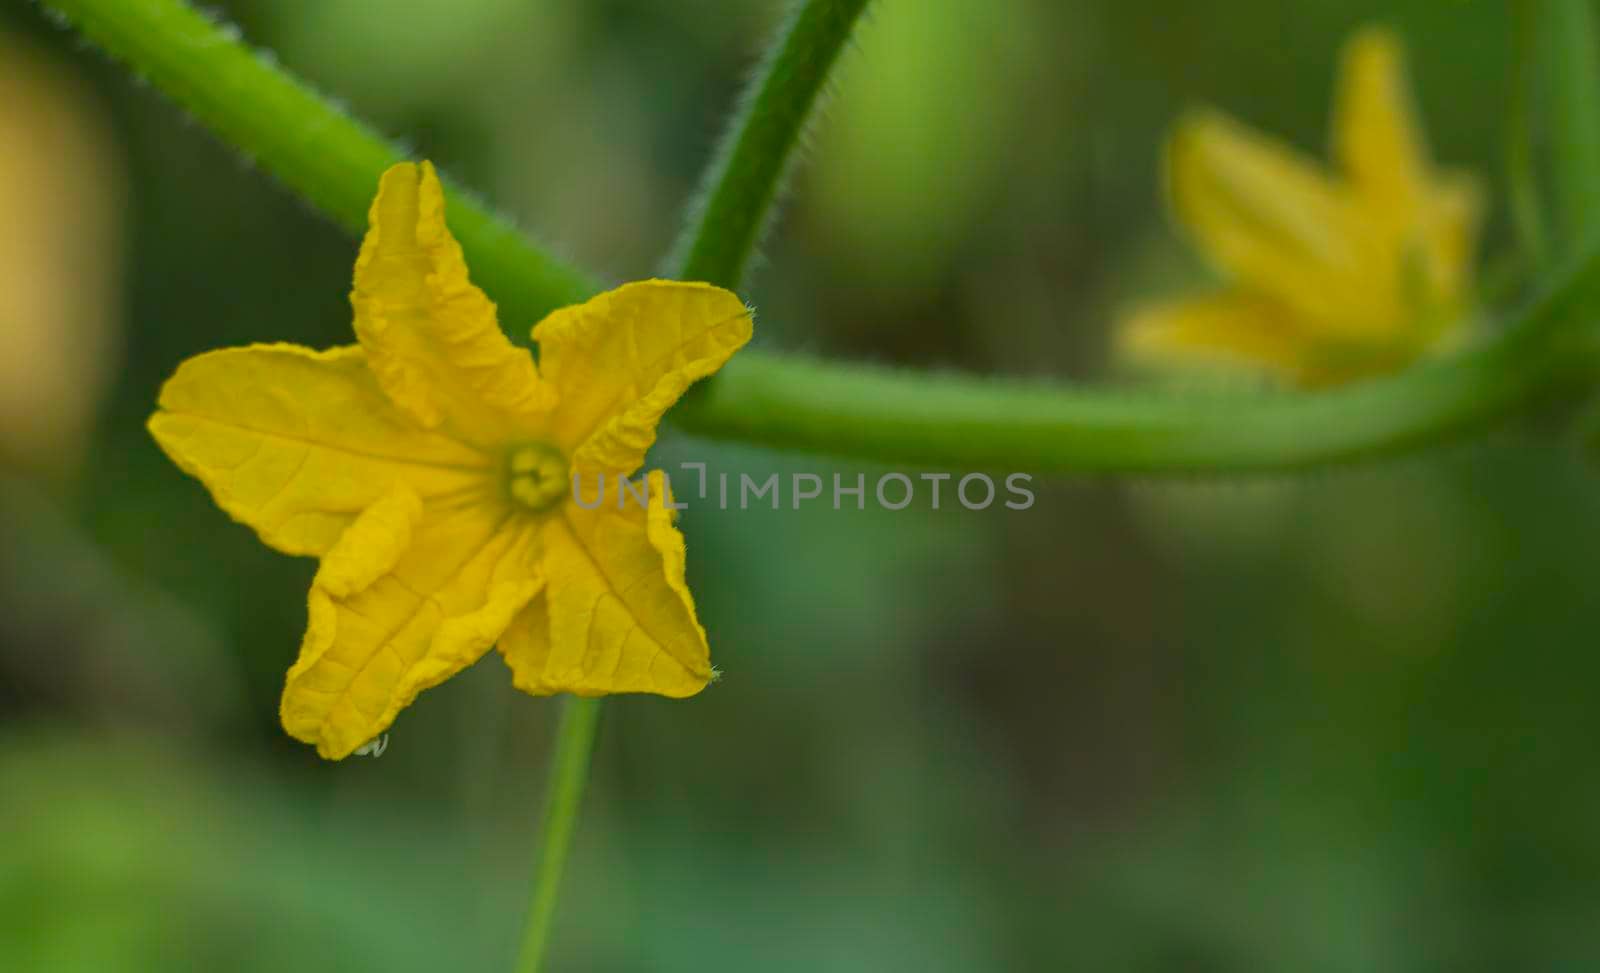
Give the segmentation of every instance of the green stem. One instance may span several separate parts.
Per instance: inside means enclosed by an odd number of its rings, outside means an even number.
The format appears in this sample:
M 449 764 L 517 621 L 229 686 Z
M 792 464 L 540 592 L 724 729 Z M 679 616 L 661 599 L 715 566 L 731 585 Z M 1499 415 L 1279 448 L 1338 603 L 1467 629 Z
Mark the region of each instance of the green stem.
M 565 703 L 558 728 L 543 817 L 535 885 L 517 966 L 517 973 L 537 973 L 541 969 L 558 898 L 562 875 L 587 779 L 597 724 L 601 709 L 600 700 L 573 697 Z
M 1552 277 L 1556 283 L 1474 350 L 1381 379 L 1314 394 L 1211 397 L 1093 389 L 826 363 L 746 349 L 710 385 L 675 408 L 673 419 L 703 435 L 880 461 L 1033 472 L 1223 473 L 1299 469 L 1404 451 L 1477 429 L 1550 396 L 1578 394 L 1595 377 L 1596 363 L 1589 332 L 1600 297 L 1600 261 L 1592 258 Z M 55 0 L 55 6 L 227 137 L 264 156 L 287 182 L 348 223 L 366 208 L 389 149 L 362 128 L 175 0 Z M 527 246 L 481 230 L 494 222 L 472 198 L 452 201 L 451 222 L 461 236 L 470 264 L 493 297 L 525 320 L 569 287 L 587 293 L 581 275 L 565 275 L 562 289 L 533 285 L 550 277 L 551 262 Z M 211 67 L 224 86 L 207 94 Z M 307 137 L 307 121 L 288 116 L 307 111 L 315 138 Z M 299 136 L 272 131 L 281 121 Z M 227 82 L 232 71 L 249 80 Z
M 1539 62 L 1545 66 L 1549 81 L 1549 127 L 1554 198 L 1563 221 L 1565 254 L 1588 241 L 1600 223 L 1600 52 L 1591 0 L 1543 0 L 1537 27 L 1545 40 Z
M 222 138 L 347 229 L 357 234 L 365 230 L 368 206 L 380 174 L 406 154 L 242 42 L 236 33 L 181 0 L 42 0 L 113 57 L 124 62 Z M 473 275 L 514 316 L 522 333 L 551 309 L 585 299 L 598 288 L 592 278 L 553 259 L 478 201 L 447 181 L 451 207 L 451 226 L 473 257 Z
M 670 262 L 681 279 L 707 281 L 736 291 L 749 259 L 759 241 L 818 98 L 839 55 L 869 0 L 808 0 L 797 8 L 782 29 L 742 100 L 722 144 L 706 172 L 699 195 Z
M 1600 257 L 1591 257 L 1514 318 L 1508 329 L 1470 350 L 1387 377 L 1320 392 L 1229 396 L 1149 395 L 808 361 L 744 350 L 701 395 L 681 402 L 672 415 L 684 428 L 704 435 L 883 462 L 1027 472 L 1176 474 L 1284 471 L 1348 462 L 1411 449 L 1471 431 L 1548 398 L 1579 393 L 1594 381 L 1600 368 L 1591 333 L 1600 296 Z
M 1535 163 L 1534 80 L 1539 48 L 1538 9 L 1544 0 L 1519 0 L 1512 9 L 1515 34 L 1506 134 L 1506 161 L 1509 201 L 1513 225 L 1524 271 L 1544 268 L 1547 252 L 1543 214 Z

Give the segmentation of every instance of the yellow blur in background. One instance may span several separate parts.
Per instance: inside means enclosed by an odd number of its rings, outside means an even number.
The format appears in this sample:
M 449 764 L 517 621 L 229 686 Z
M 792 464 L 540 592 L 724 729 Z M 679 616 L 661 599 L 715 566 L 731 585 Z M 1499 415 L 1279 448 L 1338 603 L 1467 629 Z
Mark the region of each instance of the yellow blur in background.
M 23 38 L 0 33 L 0 161 L 0 209 L 5 225 L 0 237 L 0 457 L 9 463 L 61 477 L 80 465 L 97 409 L 116 366 L 121 344 L 124 176 L 119 148 L 95 92 L 70 69 Z

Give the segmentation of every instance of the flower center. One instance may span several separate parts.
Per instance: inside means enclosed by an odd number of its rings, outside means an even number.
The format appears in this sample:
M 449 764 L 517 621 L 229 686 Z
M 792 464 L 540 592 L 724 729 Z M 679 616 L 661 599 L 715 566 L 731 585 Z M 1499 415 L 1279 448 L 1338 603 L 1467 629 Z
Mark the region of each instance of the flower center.
M 567 463 L 562 454 L 553 447 L 541 444 L 531 444 L 517 447 L 507 457 L 507 475 L 508 491 L 512 499 L 529 510 L 542 511 L 557 505 L 567 494 L 569 488 Z

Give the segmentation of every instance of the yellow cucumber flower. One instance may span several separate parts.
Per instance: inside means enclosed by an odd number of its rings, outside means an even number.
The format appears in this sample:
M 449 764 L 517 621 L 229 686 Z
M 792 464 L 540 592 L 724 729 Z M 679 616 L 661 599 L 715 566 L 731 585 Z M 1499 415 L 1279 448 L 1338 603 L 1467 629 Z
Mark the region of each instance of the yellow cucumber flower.
M 1480 209 L 1479 190 L 1471 177 L 1434 170 L 1405 83 L 1402 46 L 1387 30 L 1368 28 L 1349 40 L 1342 54 L 1331 138 L 1337 175 L 1282 142 L 1249 130 L 1218 112 L 1197 111 L 1179 123 L 1166 149 L 1166 180 L 1174 214 L 1227 283 L 1220 291 L 1135 310 L 1118 335 L 1125 351 L 1138 358 L 1173 361 L 1211 359 L 1253 366 L 1294 385 L 1330 385 L 1403 367 L 1458 329 L 1467 307 Z
M 634 282 L 546 317 L 533 331 L 542 358 L 512 345 L 498 328 L 494 305 L 470 282 L 461 248 L 446 227 L 442 189 L 431 164 L 394 166 L 382 178 L 355 270 L 352 303 L 358 344 L 321 351 L 283 343 L 217 350 L 185 361 L 164 387 L 149 428 L 168 457 L 207 486 L 218 505 L 280 552 L 321 558 L 309 595 L 309 621 L 298 659 L 289 670 L 280 708 L 285 730 L 330 759 L 342 759 L 379 735 L 419 693 L 465 668 L 497 644 L 518 688 L 532 694 L 650 692 L 679 698 L 695 694 L 712 678 L 707 642 L 684 579 L 685 550 L 663 473 L 648 474 L 648 502 L 638 500 L 639 484 L 622 503 L 620 480 L 639 470 L 661 417 L 692 382 L 716 372 L 751 336 L 751 313 L 733 294 L 711 285 L 664 281 Z M 601 476 L 614 494 L 596 503 Z

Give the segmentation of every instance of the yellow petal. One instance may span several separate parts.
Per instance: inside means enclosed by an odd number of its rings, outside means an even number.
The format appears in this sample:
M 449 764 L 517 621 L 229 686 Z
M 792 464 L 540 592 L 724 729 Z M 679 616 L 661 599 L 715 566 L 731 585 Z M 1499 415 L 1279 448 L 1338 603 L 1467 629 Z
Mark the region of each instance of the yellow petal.
M 309 622 L 298 660 L 289 671 L 279 711 L 287 733 L 316 746 L 323 758 L 341 759 L 384 731 L 421 690 L 434 686 L 481 657 L 540 588 L 532 521 L 508 516 L 485 497 L 482 502 L 427 505 L 401 487 L 363 511 L 324 559 L 308 595 Z
M 1335 152 L 1357 196 L 1372 250 L 1400 271 L 1371 275 L 1367 287 L 1400 289 L 1397 312 L 1407 320 L 1401 326 L 1413 334 L 1419 318 L 1441 323 L 1457 317 L 1468 287 L 1481 213 L 1481 190 L 1475 180 L 1458 174 L 1440 174 L 1433 169 L 1405 76 L 1403 44 L 1391 31 L 1368 27 L 1347 42 L 1342 58 L 1333 137 Z
M 445 223 L 443 191 L 432 165 L 397 164 L 384 174 L 370 213 L 370 226 L 357 261 L 352 302 L 355 313 L 355 329 L 380 383 L 394 401 L 428 428 L 447 426 L 449 433 L 474 442 L 502 442 L 535 429 L 553 403 L 553 391 L 541 383 L 530 352 L 513 346 L 498 327 L 494 305 L 470 281 L 461 249 Z
M 1359 32 L 1345 46 L 1341 61 L 1333 127 L 1334 153 L 1358 191 L 1373 201 L 1373 218 L 1402 224 L 1415 222 L 1427 202 L 1428 161 L 1405 76 L 1403 46 L 1393 33 L 1383 28 L 1368 28 Z
M 1221 365 L 1248 366 L 1288 384 L 1309 388 L 1333 385 L 1397 370 L 1413 360 L 1423 347 L 1420 337 L 1435 338 L 1437 323 L 1418 318 L 1416 335 L 1404 334 L 1367 342 L 1307 333 L 1293 312 L 1272 301 L 1246 294 L 1226 292 L 1142 308 L 1128 318 L 1119 336 L 1122 351 L 1132 357 L 1155 363 L 1192 363 L 1209 361 Z
M 1278 299 L 1316 326 L 1334 332 L 1371 332 L 1394 326 L 1393 292 L 1371 282 L 1375 264 L 1387 255 L 1374 252 L 1362 238 L 1361 215 L 1348 198 L 1314 163 L 1284 144 L 1254 133 L 1222 115 L 1204 111 L 1181 122 L 1169 146 L 1167 163 L 1170 190 L 1176 215 L 1224 274 L 1243 286 Z
M 1134 312 L 1123 324 L 1118 336 L 1121 351 L 1138 359 L 1161 362 L 1189 362 L 1207 360 L 1254 366 L 1289 382 L 1300 382 L 1307 367 L 1308 340 L 1294 326 L 1292 311 L 1270 302 L 1238 293 L 1224 293 L 1144 307 Z
M 396 484 L 392 491 L 364 510 L 323 558 L 314 582 L 329 595 L 335 598 L 348 598 L 367 588 L 391 570 L 411 546 L 415 529 L 423 514 L 423 504 L 420 498 L 403 484 Z
M 1460 174 L 1448 174 L 1436 180 L 1430 192 L 1422 219 L 1421 238 L 1431 292 L 1429 296 L 1436 310 L 1455 316 L 1469 296 L 1483 209 L 1483 189 L 1475 178 Z
M 488 457 L 453 440 L 420 429 L 391 405 L 375 382 L 358 347 L 323 352 L 282 344 L 218 350 L 185 361 L 162 389 L 158 410 L 148 425 L 161 448 L 181 469 L 201 480 L 228 515 L 254 528 L 265 543 L 287 554 L 326 553 L 355 516 L 403 481 L 424 500 L 490 483 L 495 472 Z
M 611 500 L 592 512 L 568 504 L 562 517 L 552 519 L 543 532 L 545 590 L 518 616 L 499 644 L 519 689 L 536 696 L 566 691 L 588 696 L 639 691 L 680 698 L 698 693 L 712 677 L 705 632 L 698 622 L 684 576 L 685 552 L 683 538 L 675 527 L 665 477 L 657 470 L 648 476 L 649 509 L 630 498 L 622 511 Z
M 651 280 L 624 285 L 581 304 L 553 312 L 534 329 L 543 377 L 560 391 L 552 429 L 555 441 L 571 458 L 574 472 L 629 476 L 639 468 L 654 437 L 658 421 L 691 383 L 715 372 L 752 336 L 751 313 L 734 294 L 708 284 Z

